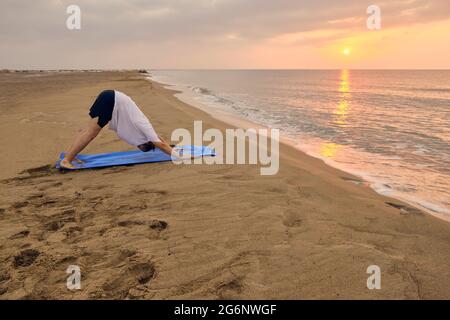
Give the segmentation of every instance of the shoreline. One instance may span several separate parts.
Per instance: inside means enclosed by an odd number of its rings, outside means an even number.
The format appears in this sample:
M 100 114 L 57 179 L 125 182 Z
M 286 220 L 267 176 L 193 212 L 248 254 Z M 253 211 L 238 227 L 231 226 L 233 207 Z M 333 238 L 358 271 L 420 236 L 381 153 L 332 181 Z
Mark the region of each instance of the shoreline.
M 42 299 L 353 299 L 449 299 L 450 293 L 448 287 L 450 252 L 450 225 L 446 222 L 377 193 L 370 188 L 353 183 L 355 177 L 284 144 L 280 144 L 280 170 L 276 176 L 261 176 L 256 165 L 188 165 L 174 166 L 170 162 L 81 171 L 62 174 L 53 168 L 57 156 L 70 141 L 77 128 L 85 123 L 89 106 L 102 89 L 113 88 L 129 94 L 149 117 L 157 132 L 167 138 L 175 127 L 192 129 L 193 120 L 202 120 L 205 128 L 227 129 L 227 124 L 174 97 L 175 91 L 156 83 L 151 84 L 135 72 L 104 72 L 106 73 L 57 74 L 41 79 L 15 75 L 1 79 L 5 84 L 5 100 L 0 102 L 2 127 L 5 165 L 2 174 L 0 205 L 0 264 L 4 281 L 0 282 L 0 297 L 7 299 L 29 298 Z M 99 136 L 84 153 L 110 152 L 130 149 L 108 130 L 103 130 Z M 80 266 L 82 271 L 82 290 L 70 291 L 65 288 L 66 270 L 68 264 Z M 376 264 L 382 269 L 382 290 L 367 290 L 367 267 Z M 5 110 L 13 101 L 13 108 Z
M 421 199 L 415 200 L 410 197 L 404 196 L 401 194 L 390 194 L 384 190 L 378 190 L 377 186 L 385 184 L 381 181 L 377 181 L 366 174 L 358 172 L 350 168 L 344 168 L 332 160 L 322 157 L 304 149 L 295 144 L 293 139 L 280 135 L 280 142 L 293 148 L 304 154 L 324 162 L 328 166 L 355 177 L 354 183 L 367 185 L 379 195 L 399 201 L 412 206 L 446 222 L 450 222 L 450 217 L 448 209 L 440 208 L 442 211 L 433 210 L 425 205 L 425 203 L 430 203 L 430 206 L 436 206 L 429 202 L 425 199 Z M 151 73 L 142 76 L 147 80 L 160 85 L 169 90 L 175 91 L 174 96 L 183 102 L 193 107 L 203 111 L 213 118 L 236 128 L 250 129 L 248 128 L 261 129 L 259 128 L 269 129 L 268 127 L 226 111 L 206 105 L 206 104 L 195 99 L 185 86 L 167 83 L 153 79 Z

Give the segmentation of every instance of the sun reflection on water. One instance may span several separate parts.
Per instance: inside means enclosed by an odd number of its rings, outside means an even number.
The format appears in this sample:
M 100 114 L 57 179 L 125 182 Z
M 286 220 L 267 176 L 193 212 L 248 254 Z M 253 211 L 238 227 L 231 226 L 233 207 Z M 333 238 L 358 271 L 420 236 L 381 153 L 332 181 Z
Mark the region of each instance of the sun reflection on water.
M 320 147 L 320 152 L 321 156 L 329 158 L 333 158 L 338 150 L 342 147 L 338 144 L 330 142 L 325 142 L 327 143 L 322 143 Z
M 340 77 L 340 81 L 338 90 L 340 94 L 340 98 L 337 106 L 335 110 L 333 111 L 332 124 L 339 127 L 344 128 L 348 125 L 347 118 L 351 108 L 351 102 L 350 79 L 350 71 L 345 69 L 341 70 Z M 324 157 L 331 158 L 335 158 L 336 154 L 341 147 L 340 145 L 332 142 L 323 142 L 320 147 L 320 154 Z
M 347 117 L 350 110 L 351 101 L 350 82 L 350 75 L 348 70 L 342 70 L 340 76 L 340 87 L 339 85 L 340 98 L 339 102 L 336 108 L 333 112 L 333 123 L 341 127 L 345 127 L 347 124 Z

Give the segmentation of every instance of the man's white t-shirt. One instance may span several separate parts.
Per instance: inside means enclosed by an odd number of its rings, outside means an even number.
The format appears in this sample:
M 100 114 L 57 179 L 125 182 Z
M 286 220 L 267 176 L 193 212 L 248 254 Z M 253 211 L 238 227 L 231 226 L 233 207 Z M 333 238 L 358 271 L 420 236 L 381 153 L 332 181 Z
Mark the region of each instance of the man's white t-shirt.
M 119 138 L 131 145 L 136 146 L 149 142 L 161 142 L 148 119 L 130 97 L 119 91 L 115 91 L 115 102 L 111 120 L 109 123 L 109 129 L 115 131 Z

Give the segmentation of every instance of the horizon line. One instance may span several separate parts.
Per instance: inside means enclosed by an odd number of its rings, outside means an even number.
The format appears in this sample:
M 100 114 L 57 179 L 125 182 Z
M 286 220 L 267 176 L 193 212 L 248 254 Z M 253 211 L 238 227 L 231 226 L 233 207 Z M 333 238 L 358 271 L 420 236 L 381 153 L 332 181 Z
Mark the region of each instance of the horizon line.
M 0 68 L 0 73 L 4 72 L 19 71 L 19 72 L 32 71 L 38 72 L 42 71 L 123 71 L 194 71 L 335 71 L 342 70 L 365 71 L 450 71 L 450 68 L 416 68 L 412 69 L 406 68 L 117 68 L 115 69 L 109 68 L 58 68 L 53 69 L 47 68 L 25 69 L 17 68 L 19 69 L 11 68 Z

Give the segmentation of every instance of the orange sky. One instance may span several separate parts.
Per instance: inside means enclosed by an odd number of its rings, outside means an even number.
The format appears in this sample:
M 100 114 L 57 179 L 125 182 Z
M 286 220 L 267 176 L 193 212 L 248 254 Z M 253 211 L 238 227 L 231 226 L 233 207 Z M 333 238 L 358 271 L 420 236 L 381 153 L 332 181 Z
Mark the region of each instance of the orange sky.
M 332 29 L 325 29 L 299 35 L 295 33 L 283 34 L 249 49 L 251 53 L 248 58 L 254 59 L 253 64 L 260 67 L 267 66 L 274 68 L 293 68 L 306 65 L 312 68 L 435 68 L 450 68 L 450 41 L 448 41 L 450 33 L 450 18 L 449 20 L 410 26 L 401 26 L 372 31 L 368 30 L 355 32 L 349 32 L 347 36 L 329 41 L 322 42 L 319 40 L 340 32 L 340 30 Z M 304 45 L 294 40 L 300 36 L 318 40 L 318 44 Z M 348 55 L 343 54 L 345 50 L 349 51 Z
M 191 68 L 299 68 L 322 69 L 357 68 L 380 69 L 450 69 L 450 3 L 446 0 L 400 0 L 376 1 L 381 8 L 381 30 L 368 30 L 366 26 L 367 8 L 374 1 L 356 0 L 323 0 L 319 1 L 297 0 L 193 0 L 173 1 L 163 0 L 141 1 L 78 0 L 82 15 L 81 30 L 67 30 L 65 22 L 67 16 L 66 9 L 73 1 L 65 0 L 30 1 L 24 0 L 2 0 L 0 4 L 0 68 L 47 69 L 70 68 Z M 345 56 L 343 50 L 349 50 Z

